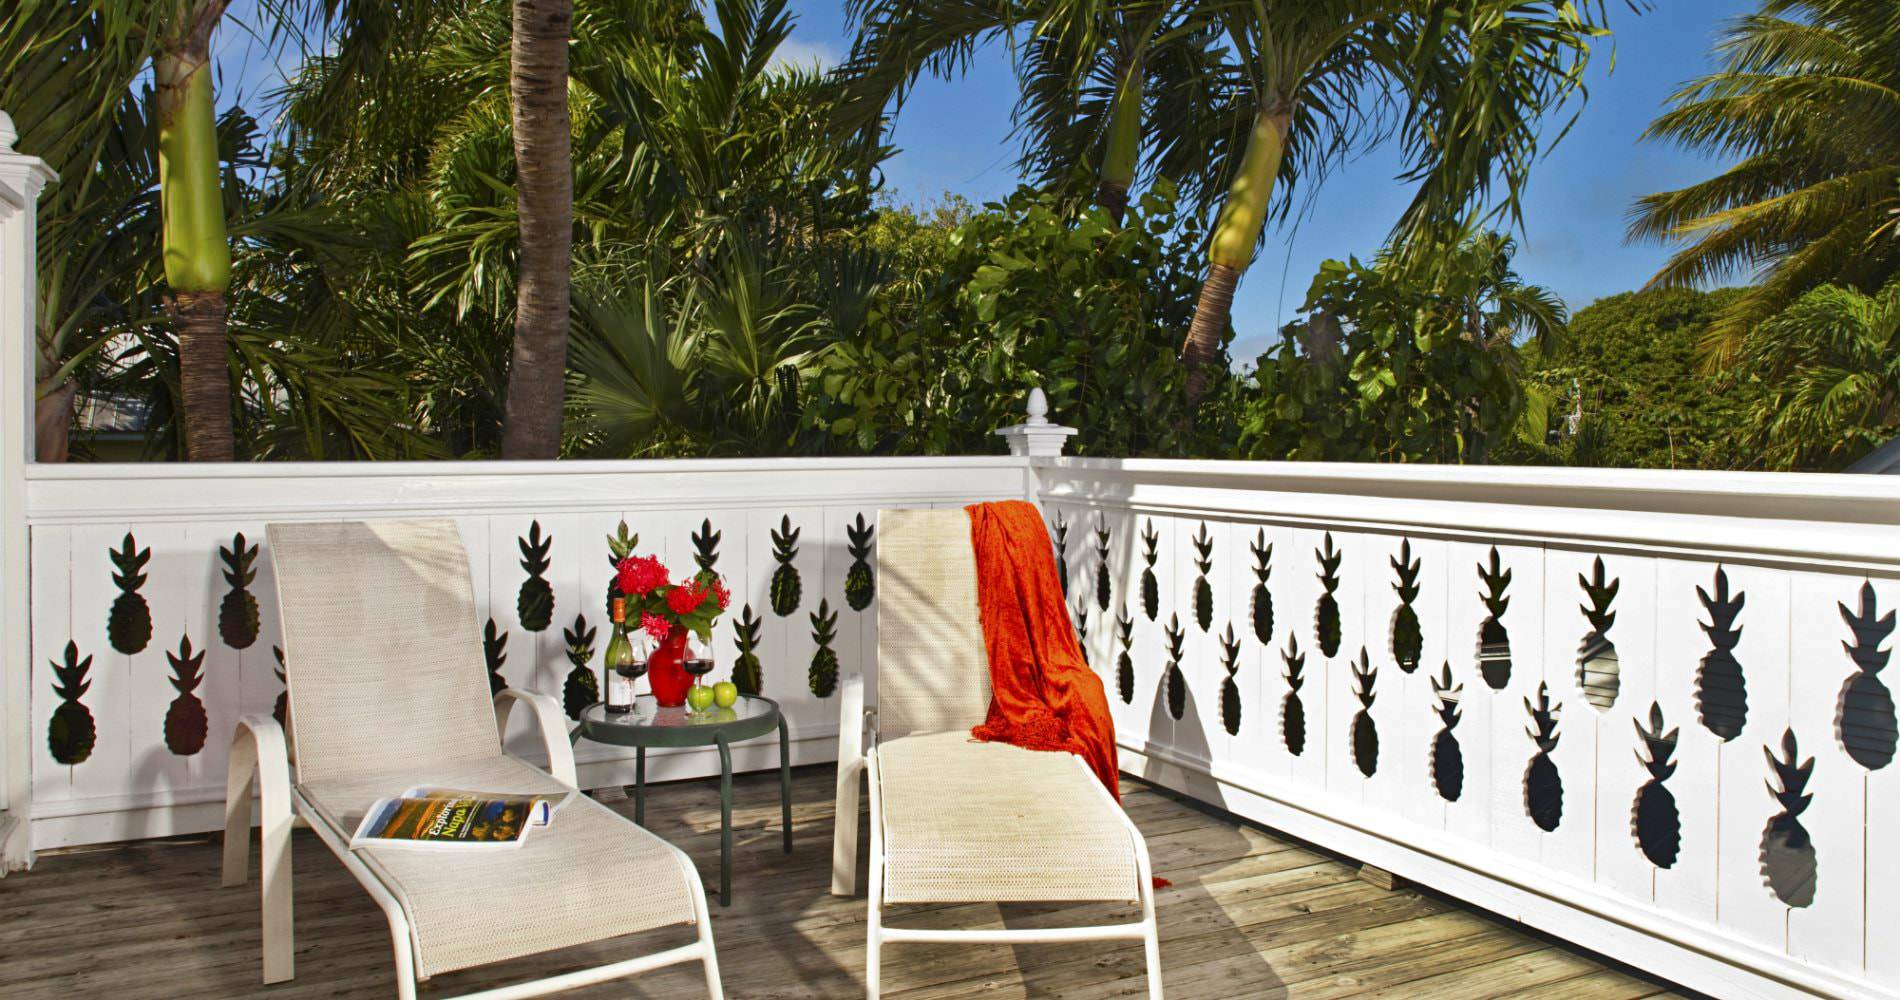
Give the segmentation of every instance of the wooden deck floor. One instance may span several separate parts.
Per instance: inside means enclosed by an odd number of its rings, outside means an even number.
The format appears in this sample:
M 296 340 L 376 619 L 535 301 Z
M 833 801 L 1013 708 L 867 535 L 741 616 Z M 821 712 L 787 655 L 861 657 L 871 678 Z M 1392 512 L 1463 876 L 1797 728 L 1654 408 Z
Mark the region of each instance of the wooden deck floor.
M 1176 1000 L 1227 998 L 1632 998 L 1667 995 L 1664 986 L 1430 894 L 1382 890 L 1359 880 L 1351 866 L 1308 848 L 1207 814 L 1139 782 L 1125 778 L 1126 807 L 1147 836 L 1156 871 L 1174 882 L 1158 896 L 1166 993 Z M 80 997 L 390 997 L 394 992 L 386 925 L 370 900 L 307 831 L 296 834 L 297 980 L 267 989 L 260 986 L 256 889 L 218 889 L 218 838 L 184 838 L 43 857 L 34 871 L 0 880 L 0 995 L 18 1000 Z M 780 854 L 775 776 L 744 776 L 737 781 L 734 903 L 713 910 L 727 993 L 733 999 L 862 997 L 865 901 L 828 896 L 832 769 L 817 766 L 795 772 L 796 851 Z M 1146 996 L 1140 946 L 1092 945 L 977 946 L 897 945 L 886 949 L 885 996 L 896 998 Z M 647 802 L 653 830 L 689 850 L 716 886 L 718 813 L 716 784 L 702 781 L 655 787 Z M 626 955 L 625 948 L 582 949 L 439 978 L 423 986 L 423 996 L 447 996 Z M 913 912 L 910 926 L 1030 926 L 1078 909 L 965 907 Z M 576 991 L 576 997 L 703 997 L 694 965 Z M 1058 859 L 1022 858 L 1023 865 L 1056 864 Z

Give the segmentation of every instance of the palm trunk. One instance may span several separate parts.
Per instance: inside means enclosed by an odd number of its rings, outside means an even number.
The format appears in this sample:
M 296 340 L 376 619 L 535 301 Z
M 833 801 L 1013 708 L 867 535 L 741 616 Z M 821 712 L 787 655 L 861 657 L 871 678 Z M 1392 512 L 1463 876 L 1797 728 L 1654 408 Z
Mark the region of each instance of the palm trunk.
M 558 457 L 561 439 L 570 302 L 570 258 L 572 234 L 572 179 L 569 112 L 567 99 L 568 49 L 572 17 L 572 0 L 514 0 L 510 88 L 516 164 L 520 239 L 517 311 L 506 401 L 501 456 L 508 459 L 548 459 Z
M 1131 66 L 1118 86 L 1106 131 L 1104 151 L 1095 202 L 1107 211 L 1118 224 L 1123 220 L 1128 202 L 1128 192 L 1133 182 L 1138 159 L 1141 132 L 1142 70 L 1138 59 Z
M 1243 156 L 1210 239 L 1209 258 L 1210 266 L 1180 358 L 1187 368 L 1185 390 L 1189 405 L 1197 404 L 1205 394 L 1230 316 L 1234 291 L 1251 258 L 1264 227 L 1291 120 L 1290 111 L 1282 105 L 1259 109 Z
M 229 371 L 226 359 L 227 330 L 225 300 L 231 277 L 231 255 L 224 216 L 208 37 L 224 4 L 216 2 L 178 43 L 155 60 L 163 261 L 180 353 L 179 372 L 186 456 L 190 461 L 231 461 L 235 457 Z
M 69 378 L 59 386 L 49 388 L 43 381 L 36 386 L 35 411 L 35 461 L 41 463 L 64 463 L 68 458 L 70 437 L 73 421 L 77 383 Z

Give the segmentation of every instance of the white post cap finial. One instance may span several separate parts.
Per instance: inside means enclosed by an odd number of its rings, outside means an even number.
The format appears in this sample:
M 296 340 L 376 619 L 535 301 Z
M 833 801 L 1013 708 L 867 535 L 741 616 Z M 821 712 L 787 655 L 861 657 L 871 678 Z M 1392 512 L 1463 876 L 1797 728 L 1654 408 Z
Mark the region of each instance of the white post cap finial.
M 1030 390 L 1026 406 L 1026 417 L 1024 423 L 999 429 L 995 433 L 1006 438 L 1012 455 L 1035 457 L 1056 457 L 1062 455 L 1067 437 L 1077 433 L 1077 429 L 1051 424 L 1047 418 L 1049 406 L 1046 394 L 1039 386 Z
M 1025 424 L 1031 426 L 1039 426 L 1048 424 L 1046 415 L 1048 411 L 1048 404 L 1045 392 L 1039 387 L 1035 387 L 1029 392 L 1026 408 L 1027 417 Z
M 0 153 L 14 152 L 14 143 L 18 137 L 17 129 L 11 117 L 5 111 L 0 111 Z

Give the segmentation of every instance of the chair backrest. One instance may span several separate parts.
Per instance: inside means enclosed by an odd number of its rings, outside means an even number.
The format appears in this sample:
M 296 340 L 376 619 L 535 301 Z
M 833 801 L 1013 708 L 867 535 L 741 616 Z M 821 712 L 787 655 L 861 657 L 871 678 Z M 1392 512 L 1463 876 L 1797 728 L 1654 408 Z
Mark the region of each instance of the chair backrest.
M 484 662 L 466 552 L 452 520 L 271 524 L 267 528 L 282 618 L 289 704 L 300 781 L 316 781 L 399 767 L 487 758 L 501 751 Z
M 978 608 L 976 571 L 969 516 L 963 509 L 903 509 L 880 511 L 878 529 L 879 604 L 878 643 L 878 714 L 880 734 L 888 737 L 971 728 L 985 719 L 992 692 Z

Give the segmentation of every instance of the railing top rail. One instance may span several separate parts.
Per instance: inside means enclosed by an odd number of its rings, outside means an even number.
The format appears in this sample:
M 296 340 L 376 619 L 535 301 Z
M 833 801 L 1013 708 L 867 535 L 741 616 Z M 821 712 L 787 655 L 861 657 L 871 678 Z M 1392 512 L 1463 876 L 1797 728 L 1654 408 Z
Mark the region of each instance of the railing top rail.
M 1550 545 L 1900 576 L 1900 480 L 1882 476 L 1628 470 L 1107 459 L 1062 459 L 1036 462 L 1041 499 L 1131 508 L 1158 516 L 1189 514 L 1511 544 Z
M 889 470 L 893 465 L 938 468 L 1020 468 L 1023 458 L 1000 454 L 969 456 L 709 458 L 515 461 L 483 460 L 185 463 L 179 462 L 74 463 L 32 464 L 25 469 L 28 481 L 268 479 L 439 478 L 518 476 L 577 476 L 741 472 L 811 472 L 841 470 Z

